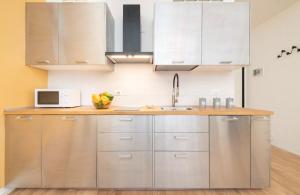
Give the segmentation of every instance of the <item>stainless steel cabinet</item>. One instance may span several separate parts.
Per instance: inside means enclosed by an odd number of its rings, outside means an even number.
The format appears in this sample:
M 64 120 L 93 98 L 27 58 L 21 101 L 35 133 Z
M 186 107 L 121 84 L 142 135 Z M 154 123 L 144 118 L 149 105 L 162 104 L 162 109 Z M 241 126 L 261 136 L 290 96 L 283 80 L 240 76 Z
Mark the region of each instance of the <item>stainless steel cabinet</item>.
M 155 188 L 174 189 L 190 189 L 209 188 L 209 156 L 208 152 L 155 152 Z
M 62 64 L 106 64 L 106 59 L 104 54 L 106 50 L 106 16 L 105 14 L 106 4 L 102 3 L 65 3 L 59 5 L 60 9 L 59 16 L 60 20 L 59 27 L 60 31 L 59 50 L 59 63 Z
M 202 44 L 202 65 L 250 65 L 249 57 L 250 59 L 250 8 L 249 3 L 245 2 L 226 3 L 222 2 L 203 2 L 203 21 Z
M 6 139 L 5 166 L 5 180 L 6 186 L 14 188 L 38 188 L 42 187 L 41 169 L 42 155 L 41 147 L 42 133 L 42 120 L 40 116 L 17 116 L 14 115 L 10 116 L 6 116 L 6 122 L 5 120 L 6 130 L 5 135 Z
M 252 116 L 251 119 L 251 188 L 265 188 L 270 186 L 270 175 L 271 155 L 270 132 L 270 117 L 264 116 Z
M 250 116 L 211 116 L 210 119 L 210 188 L 250 188 L 250 141 L 251 137 L 250 128 Z
M 45 119 L 43 137 L 43 177 L 44 187 L 63 188 L 96 188 L 96 116 L 66 116 L 56 115 L 54 116 L 47 116 Z
M 154 64 L 157 65 L 157 70 L 179 70 L 182 68 L 188 70 L 196 66 L 201 64 L 201 43 L 202 21 L 202 3 L 196 2 L 184 2 L 172 3 L 155 3 L 154 34 Z
M 40 64 L 44 65 L 53 64 L 58 64 L 58 39 L 59 35 L 58 28 L 58 4 L 54 3 L 26 3 L 26 65 L 35 65 Z

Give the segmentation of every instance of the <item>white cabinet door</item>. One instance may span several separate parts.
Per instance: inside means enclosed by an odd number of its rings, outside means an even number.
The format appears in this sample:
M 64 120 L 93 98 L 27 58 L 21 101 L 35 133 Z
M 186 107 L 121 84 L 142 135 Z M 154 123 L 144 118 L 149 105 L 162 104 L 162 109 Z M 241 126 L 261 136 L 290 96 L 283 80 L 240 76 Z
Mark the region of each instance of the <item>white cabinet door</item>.
M 176 3 L 157 3 L 155 7 L 155 13 L 154 52 L 154 63 L 157 65 L 201 65 L 201 43 L 202 3 L 196 2 L 178 2 Z
M 59 53 L 59 58 L 60 64 L 64 65 L 71 64 L 105 64 L 106 39 L 106 35 L 105 20 L 106 20 L 105 13 L 106 8 L 104 3 L 65 3 L 60 5 L 60 30 Z
M 203 5 L 203 34 L 202 38 L 203 42 L 202 47 L 202 65 L 249 65 L 249 56 L 250 44 L 249 46 L 250 29 L 249 3 L 243 2 L 232 3 L 214 2 L 204 2 Z

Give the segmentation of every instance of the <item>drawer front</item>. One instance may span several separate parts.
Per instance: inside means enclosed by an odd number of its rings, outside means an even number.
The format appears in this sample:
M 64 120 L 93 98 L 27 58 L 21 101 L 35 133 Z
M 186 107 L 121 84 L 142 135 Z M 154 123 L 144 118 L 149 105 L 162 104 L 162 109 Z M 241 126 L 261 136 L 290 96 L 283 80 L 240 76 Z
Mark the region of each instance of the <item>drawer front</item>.
M 150 133 L 99 133 L 98 136 L 98 151 L 151 151 L 152 149 L 152 134 Z
M 148 188 L 152 188 L 152 152 L 98 152 L 98 188 L 140 188 L 144 189 Z
M 98 116 L 97 122 L 98 128 L 98 132 L 151 132 L 152 128 L 152 116 L 140 116 L 120 115 L 116 115 L 112 116 Z
M 155 133 L 155 150 L 158 151 L 209 151 L 209 138 L 208 133 Z
M 209 120 L 207 116 L 200 116 L 180 115 L 175 115 L 177 116 L 171 115 L 168 115 L 164 116 L 155 116 L 155 132 L 208 132 L 209 127 L 208 126 L 208 120 Z
M 194 189 L 209 188 L 209 156 L 208 152 L 155 152 L 155 188 L 160 189 L 160 188 L 175 189 Z

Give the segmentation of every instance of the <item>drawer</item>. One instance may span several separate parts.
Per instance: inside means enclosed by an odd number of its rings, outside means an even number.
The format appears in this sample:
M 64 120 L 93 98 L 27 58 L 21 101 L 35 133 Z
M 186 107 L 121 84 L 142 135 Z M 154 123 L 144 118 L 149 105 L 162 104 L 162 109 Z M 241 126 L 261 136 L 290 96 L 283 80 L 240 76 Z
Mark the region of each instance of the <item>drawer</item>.
M 98 151 L 151 151 L 152 149 L 152 133 L 99 133 L 98 136 Z
M 200 116 L 180 115 L 166 115 L 164 116 L 155 116 L 155 132 L 208 132 L 209 127 L 208 122 L 208 116 Z
M 155 150 L 158 151 L 209 151 L 209 138 L 208 133 L 155 133 Z
M 151 132 L 152 130 L 152 116 L 140 116 L 120 115 L 108 115 L 106 116 L 98 116 L 97 121 L 98 132 Z
M 194 189 L 209 188 L 209 156 L 208 152 L 155 152 L 155 188 L 160 189 L 160 188 L 175 189 Z
M 152 188 L 152 152 L 102 152 L 98 152 L 98 188 L 140 188 L 144 189 L 148 188 Z

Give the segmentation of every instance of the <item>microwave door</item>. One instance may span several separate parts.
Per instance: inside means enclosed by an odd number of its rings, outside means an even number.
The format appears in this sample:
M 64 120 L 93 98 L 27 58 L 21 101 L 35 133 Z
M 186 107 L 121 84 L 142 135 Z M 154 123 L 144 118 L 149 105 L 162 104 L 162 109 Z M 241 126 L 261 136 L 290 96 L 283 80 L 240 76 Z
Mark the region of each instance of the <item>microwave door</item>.
M 39 106 L 52 107 L 56 107 L 60 105 L 59 99 L 60 100 L 59 96 L 59 92 L 57 91 L 39 91 L 38 94 L 38 104 Z

